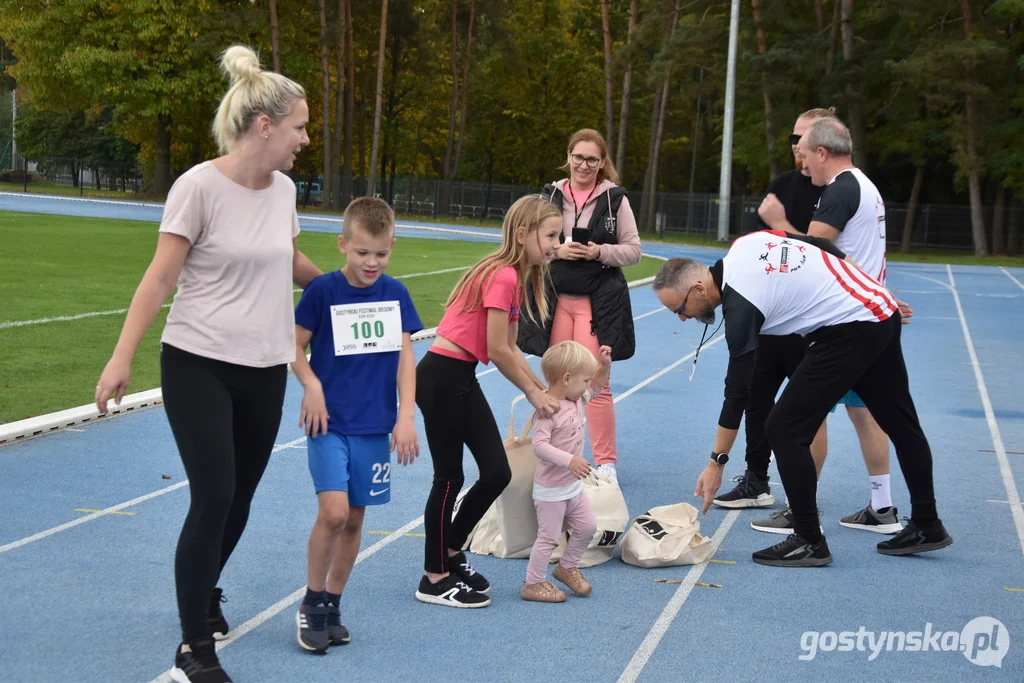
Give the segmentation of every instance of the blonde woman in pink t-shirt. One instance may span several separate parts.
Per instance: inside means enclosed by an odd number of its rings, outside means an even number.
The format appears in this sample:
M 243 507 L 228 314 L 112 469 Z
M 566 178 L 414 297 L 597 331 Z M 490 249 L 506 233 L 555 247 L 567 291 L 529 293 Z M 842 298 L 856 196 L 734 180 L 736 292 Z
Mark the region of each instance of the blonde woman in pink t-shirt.
M 164 406 L 190 485 L 190 507 L 179 538 L 175 559 L 175 577 L 182 637 L 170 676 L 180 683 L 222 683 L 231 681 L 218 662 L 213 638 L 226 638 L 229 627 L 220 609 L 222 590 L 214 586 L 246 526 L 250 503 L 270 457 L 281 420 L 288 366 L 296 357 L 292 284 L 304 287 L 322 272 L 297 249 L 296 185 L 280 171 L 290 169 L 299 151 L 310 142 L 305 130 L 308 114 L 303 87 L 279 74 L 261 71 L 256 55 L 249 48 L 234 45 L 222 55 L 222 68 L 231 76 L 231 85 L 217 112 L 212 130 L 224 156 L 195 166 L 175 181 L 165 204 L 155 255 L 133 298 L 118 343 L 96 386 L 96 408 L 103 414 L 112 395 L 118 404 L 129 385 L 132 359 L 144 335 L 172 291 L 178 288 L 162 335 L 161 376 Z
M 533 494 L 538 519 L 538 535 L 531 552 L 521 596 L 523 600 L 543 602 L 564 602 L 568 595 L 546 579 L 551 554 L 558 545 L 564 522 L 568 524 L 570 534 L 566 549 L 553 571 L 553 577 L 578 595 L 585 596 L 592 592 L 592 587 L 577 567 L 595 533 L 597 521 L 581 480 L 592 471 L 584 457 L 583 407 L 603 390 L 608 380 L 612 354 L 611 347 L 600 346 L 597 361 L 589 350 L 578 342 L 567 340 L 554 345 L 542 357 L 540 370 L 549 384 L 547 394 L 560 402 L 560 410 L 551 417 L 537 416 L 534 421 L 533 448 L 537 458 Z
M 618 176 L 603 137 L 593 129 L 582 129 L 573 134 L 568 143 L 566 168 L 569 178 L 545 186 L 543 193 L 560 212 L 562 219 L 562 240 L 551 266 L 551 281 L 544 294 L 554 317 L 534 323 L 527 321 L 520 327 L 519 345 L 525 352 L 540 356 L 552 345 L 571 339 L 583 344 L 596 358 L 600 345 L 613 348 L 613 361 L 631 358 L 635 349 L 635 335 L 628 287 L 622 268 L 640 262 L 641 245 L 634 216 L 625 189 L 618 185 Z M 594 461 L 601 473 L 616 482 L 617 451 L 614 406 L 610 386 L 606 386 L 586 407 L 587 423 Z
M 520 314 L 526 289 L 540 295 L 559 232 L 559 215 L 550 204 L 537 196 L 526 196 L 515 202 L 504 217 L 502 246 L 475 265 L 462 277 L 449 298 L 433 344 L 417 366 L 416 403 L 420 409 L 434 470 L 433 485 L 424 510 L 425 552 L 424 574 L 415 595 L 422 602 L 460 608 L 477 608 L 489 605 L 489 582 L 470 566 L 462 549 L 469 534 L 512 478 L 498 425 L 476 378 L 477 364 L 493 361 L 498 370 L 524 393 L 539 412 L 547 416 L 558 410 L 558 403 L 545 393 L 546 386 L 534 373 L 515 343 L 520 320 L 548 316 L 542 296 L 535 310 L 529 303 Z M 477 463 L 480 477 L 462 499 L 457 515 L 453 512 L 464 481 L 463 454 L 466 446 Z

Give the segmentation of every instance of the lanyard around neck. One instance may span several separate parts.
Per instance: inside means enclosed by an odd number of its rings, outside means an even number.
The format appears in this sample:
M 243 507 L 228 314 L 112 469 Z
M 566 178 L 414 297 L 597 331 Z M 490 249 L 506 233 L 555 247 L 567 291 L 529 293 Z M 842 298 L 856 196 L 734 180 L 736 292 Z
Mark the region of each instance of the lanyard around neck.
M 574 194 L 572 190 L 571 179 L 566 181 L 569 189 L 569 196 L 573 203 L 574 213 L 575 217 L 574 218 L 573 227 L 580 227 L 578 224 L 586 203 L 590 201 L 599 184 L 595 182 L 595 184 L 590 193 L 584 201 L 582 207 L 577 207 Z

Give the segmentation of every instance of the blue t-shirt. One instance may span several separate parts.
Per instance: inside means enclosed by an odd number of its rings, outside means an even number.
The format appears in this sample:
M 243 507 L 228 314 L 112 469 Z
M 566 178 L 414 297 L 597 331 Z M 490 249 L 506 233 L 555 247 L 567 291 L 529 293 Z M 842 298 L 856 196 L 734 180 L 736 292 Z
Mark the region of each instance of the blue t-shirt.
M 388 434 L 394 429 L 398 411 L 397 379 L 400 351 L 336 356 L 331 306 L 340 305 L 398 301 L 400 307 L 402 332 L 415 333 L 423 328 L 407 288 L 396 279 L 383 274 L 371 287 L 359 288 L 351 286 L 342 272 L 338 270 L 317 277 L 305 289 L 295 309 L 295 322 L 313 333 L 310 345 L 310 365 L 323 387 L 329 419 L 328 430 L 345 435 Z

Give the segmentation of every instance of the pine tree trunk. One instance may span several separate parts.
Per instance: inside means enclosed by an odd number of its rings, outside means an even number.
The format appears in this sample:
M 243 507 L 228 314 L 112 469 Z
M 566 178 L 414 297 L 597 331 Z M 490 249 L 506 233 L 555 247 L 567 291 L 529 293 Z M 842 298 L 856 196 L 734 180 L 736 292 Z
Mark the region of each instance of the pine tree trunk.
M 335 114 L 334 133 L 332 149 L 332 170 L 335 176 L 332 192 L 337 210 L 342 208 L 346 205 L 343 199 L 341 159 L 343 134 L 345 81 L 344 72 L 345 39 L 346 33 L 344 0 L 338 0 L 338 15 L 339 27 L 337 43 L 337 58 L 336 62 L 337 84 L 335 98 Z
M 657 128 L 658 117 L 661 107 L 663 84 L 659 84 L 656 89 L 655 97 L 651 112 L 648 159 L 644 179 L 642 194 L 642 199 L 638 224 L 638 230 L 645 231 L 649 228 L 647 217 L 649 213 L 653 213 L 651 206 L 654 202 L 655 192 L 653 185 L 653 172 L 656 161 Z
M 1020 213 L 1019 209 L 1013 206 L 1012 197 L 1007 199 L 1010 206 L 1007 234 L 1007 255 L 1016 255 L 1020 247 L 1020 234 L 1019 229 Z
M 824 21 L 823 0 L 814 0 L 814 5 L 816 24 L 816 29 L 818 33 L 822 32 L 824 29 Z
M 157 120 L 155 164 L 154 175 L 154 190 L 158 195 L 163 196 L 169 192 L 171 185 L 171 144 L 172 140 L 171 129 L 172 120 L 170 114 L 158 114 Z M 76 182 L 75 187 L 77 187 L 77 172 L 75 176 Z
M 355 52 L 351 0 L 343 0 L 345 7 L 345 38 L 347 55 L 346 60 L 346 76 L 345 80 L 346 102 L 343 170 L 342 168 L 344 182 L 343 195 L 343 201 L 347 204 L 354 194 L 352 186 L 353 170 L 352 162 L 354 137 L 355 103 Z
M 982 256 L 988 254 L 981 197 L 981 181 L 980 162 L 977 149 L 978 126 L 978 117 L 976 101 L 969 93 L 966 97 L 966 161 L 970 202 L 972 233 L 975 255 Z M 970 0 L 960 0 L 964 19 L 964 35 L 967 42 L 972 41 L 973 33 Z M 973 81 L 973 73 L 969 73 L 969 80 Z
M 846 89 L 849 111 L 849 127 L 853 144 L 853 163 L 863 171 L 867 172 L 868 164 L 865 135 L 863 108 L 859 86 L 859 80 L 856 74 L 858 67 L 855 57 L 855 34 L 853 20 L 854 0 L 841 0 L 842 4 L 841 26 L 843 56 L 846 69 Z
M 770 178 L 776 177 L 779 172 L 778 161 L 774 152 L 775 134 L 773 120 L 773 108 L 768 86 L 768 76 L 766 70 L 761 68 L 761 82 L 764 106 L 764 118 Z M 761 6 L 762 0 L 751 0 L 756 36 L 758 54 L 763 57 L 767 50 L 765 30 L 762 18 Z
M 468 82 L 471 64 L 471 52 L 472 40 L 475 17 L 475 0 L 470 0 L 470 12 L 466 43 L 464 50 L 460 109 L 459 114 L 459 130 L 456 148 L 454 166 L 452 177 L 457 177 L 460 169 L 465 133 L 468 108 Z
M 618 133 L 618 141 L 616 148 L 615 165 L 619 175 L 621 184 L 625 184 L 625 169 L 628 123 L 631 106 L 631 92 L 633 72 L 633 62 L 631 58 L 627 63 L 624 77 Z M 637 23 L 638 0 L 631 0 L 628 34 L 627 39 L 627 48 L 631 47 Z
M 1004 234 L 1006 199 L 1006 191 L 1004 187 L 1000 186 L 997 191 L 994 209 L 992 233 L 992 253 L 995 255 L 1001 255 L 1005 254 L 1005 238 Z
M 271 35 L 272 57 L 273 71 L 280 74 L 279 32 L 279 24 L 277 6 L 276 0 L 269 0 Z
M 446 148 L 443 164 L 443 180 L 448 181 L 452 179 L 453 175 L 452 163 L 454 155 L 454 140 L 457 122 L 456 116 L 459 99 L 459 77 L 457 65 L 458 42 L 457 27 L 457 13 L 459 0 L 452 0 L 451 11 L 451 30 L 450 63 L 452 86 L 448 117 L 448 130 Z
M 914 224 L 916 219 L 916 212 L 923 183 L 925 168 L 924 163 L 919 163 L 917 166 L 910 196 L 908 203 L 907 212 L 902 236 L 900 249 L 901 253 L 908 253 L 911 247 L 912 241 Z
M 367 189 L 367 196 L 374 197 L 377 168 L 377 159 L 380 143 L 381 115 L 383 91 L 383 84 L 386 44 L 388 0 L 382 0 L 381 18 L 378 55 L 377 79 L 374 120 L 374 129 L 372 141 L 372 148 L 370 162 L 370 170 Z
M 601 0 L 602 27 L 603 35 L 605 70 L 605 79 L 606 141 L 608 148 L 608 157 L 614 157 L 613 143 L 614 127 L 614 99 L 612 75 L 612 40 L 610 20 L 609 0 Z
M 332 178 L 331 147 L 330 107 L 331 103 L 330 92 L 329 51 L 327 36 L 326 0 L 319 0 L 320 38 L 321 65 L 322 75 L 322 99 L 323 173 L 321 188 L 322 204 L 323 208 L 329 210 L 333 209 L 332 194 L 333 185 Z
M 830 37 L 829 46 L 826 57 L 825 70 L 826 75 L 830 75 L 834 67 L 835 57 L 838 47 L 840 19 L 840 0 L 833 0 L 833 14 L 830 31 Z

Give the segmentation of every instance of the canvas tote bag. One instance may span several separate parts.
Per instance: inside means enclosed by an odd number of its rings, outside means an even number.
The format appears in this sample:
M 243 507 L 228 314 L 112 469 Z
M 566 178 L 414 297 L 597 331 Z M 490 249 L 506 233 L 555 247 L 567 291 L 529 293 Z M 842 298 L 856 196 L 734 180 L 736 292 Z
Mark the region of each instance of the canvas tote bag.
M 623 562 L 645 568 L 677 566 L 698 564 L 705 561 L 714 550 L 711 538 L 699 535 L 698 510 L 687 502 L 653 508 L 633 521 L 621 542 L 621 558 Z
M 588 496 L 597 521 L 597 528 L 580 562 L 580 567 L 584 568 L 604 563 L 613 558 L 619 542 L 629 523 L 630 517 L 624 497 L 618 485 L 593 469 L 590 474 L 583 479 L 584 493 Z M 569 531 L 563 531 L 562 537 L 551 558 L 552 562 L 558 561 L 566 549 L 569 536 Z

